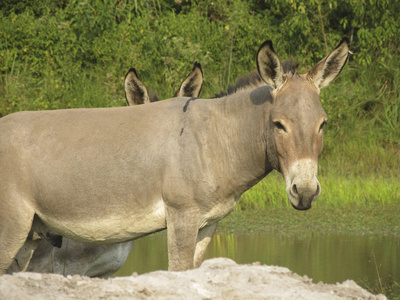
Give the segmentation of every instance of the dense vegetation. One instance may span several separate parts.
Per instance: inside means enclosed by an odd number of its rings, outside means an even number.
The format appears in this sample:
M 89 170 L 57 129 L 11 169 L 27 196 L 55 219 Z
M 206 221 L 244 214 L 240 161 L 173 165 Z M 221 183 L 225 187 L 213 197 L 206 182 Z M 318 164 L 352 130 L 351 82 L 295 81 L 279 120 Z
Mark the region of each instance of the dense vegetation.
M 64 0 L 3 0 L 0 5 L 0 116 L 21 110 L 36 110 L 81 107 L 125 106 L 122 78 L 130 67 L 135 67 L 147 87 L 157 91 L 161 98 L 170 98 L 196 59 L 202 64 L 205 80 L 202 97 L 212 96 L 255 68 L 255 53 L 264 40 L 271 39 L 277 52 L 282 59 L 292 56 L 300 62 L 300 73 L 305 72 L 334 48 L 343 35 L 350 37 L 352 55 L 341 76 L 321 93 L 321 99 L 329 117 L 320 169 L 323 192 L 321 200 L 337 203 L 363 204 L 397 202 L 400 197 L 400 175 L 398 171 L 400 160 L 400 60 L 399 55 L 400 35 L 400 1 L 382 0 L 250 0 L 224 0 L 220 1 L 202 0 L 149 1 L 141 0 Z M 283 182 L 274 175 L 243 196 L 242 208 L 263 205 L 267 202 L 286 203 Z

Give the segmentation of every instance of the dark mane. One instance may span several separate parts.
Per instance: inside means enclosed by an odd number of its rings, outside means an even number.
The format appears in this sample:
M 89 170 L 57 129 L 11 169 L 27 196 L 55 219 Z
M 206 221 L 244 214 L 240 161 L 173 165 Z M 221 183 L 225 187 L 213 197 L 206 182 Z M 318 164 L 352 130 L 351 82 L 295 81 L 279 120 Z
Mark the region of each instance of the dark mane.
M 293 75 L 297 73 L 298 65 L 299 67 L 299 63 L 297 60 L 296 63 L 293 59 L 293 57 L 289 57 L 291 58 L 286 59 L 283 61 L 281 63 L 285 74 L 292 73 Z
M 149 93 L 150 102 L 156 102 L 160 100 L 158 96 L 158 93 L 155 91 L 150 90 Z
M 214 98 L 218 98 L 233 94 L 240 90 L 244 89 L 251 86 L 259 86 L 263 84 L 263 82 L 256 69 L 248 74 L 244 76 L 238 78 L 234 86 L 230 85 L 229 85 L 226 92 L 222 90 L 219 94 L 215 94 Z
M 220 98 L 232 94 L 237 93 L 238 91 L 253 87 L 255 88 L 266 84 L 264 82 L 260 77 L 257 70 L 255 70 L 244 76 L 239 77 L 234 85 L 229 85 L 226 92 L 222 91 L 214 96 L 213 98 Z M 299 66 L 299 62 L 294 62 L 294 61 L 292 56 L 281 63 L 285 74 L 292 73 L 293 75 L 296 74 L 298 66 Z

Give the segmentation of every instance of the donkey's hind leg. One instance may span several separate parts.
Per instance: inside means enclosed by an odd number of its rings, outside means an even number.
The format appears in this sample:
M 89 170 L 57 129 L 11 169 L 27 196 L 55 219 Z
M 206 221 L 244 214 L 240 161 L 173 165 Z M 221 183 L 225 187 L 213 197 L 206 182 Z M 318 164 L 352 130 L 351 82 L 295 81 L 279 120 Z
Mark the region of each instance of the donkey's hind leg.
M 24 246 L 30 232 L 34 216 L 34 212 L 32 208 L 27 205 L 21 198 L 10 197 L 0 192 L 0 275 L 4 274 L 10 266 L 13 263 L 13 267 L 18 266 L 18 269 L 22 270 L 26 268 L 29 263 L 30 257 L 34 250 L 36 242 L 32 240 L 28 241 L 28 244 Z M 13 262 L 18 253 L 19 264 Z
M 12 263 L 5 273 L 10 274 L 11 274 L 15 272 L 22 272 L 26 270 L 33 255 L 33 254 L 37 247 L 41 239 L 31 239 L 28 237 L 24 244 L 20 249 L 14 259 Z
M 194 259 L 194 267 L 197 268 L 200 266 L 204 259 L 205 254 L 208 246 L 216 230 L 217 226 L 217 222 L 215 223 L 207 226 L 199 230 L 196 245 Z

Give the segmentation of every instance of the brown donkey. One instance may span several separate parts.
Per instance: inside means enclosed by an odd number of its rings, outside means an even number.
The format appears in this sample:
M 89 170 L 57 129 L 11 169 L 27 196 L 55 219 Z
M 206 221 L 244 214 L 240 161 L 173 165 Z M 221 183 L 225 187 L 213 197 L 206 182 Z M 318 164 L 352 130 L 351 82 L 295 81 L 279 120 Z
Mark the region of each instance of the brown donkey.
M 55 248 L 47 240 L 42 240 L 34 253 L 26 271 L 32 272 L 49 273 L 53 273 L 65 275 L 83 275 L 93 277 L 110 277 L 122 267 L 133 247 L 134 241 L 130 241 L 116 244 L 101 245 L 80 243 L 66 238 L 64 238 L 60 248 Z M 150 96 L 145 86 L 139 78 L 134 68 L 131 68 L 126 75 L 124 81 L 125 93 L 127 104 L 132 106 L 147 103 L 160 101 L 156 96 Z M 198 97 L 200 93 L 203 81 L 203 75 L 201 65 L 197 62 L 195 62 L 191 71 L 175 93 L 175 97 Z M 6 273 L 11 273 L 19 270 L 17 260 L 13 264 Z
M 273 49 L 271 41 L 263 42 L 257 54 L 257 64 L 259 75 L 266 84 L 249 90 L 245 89 L 218 99 L 175 98 L 147 105 L 123 108 L 78 109 L 16 113 L 0 118 L 0 274 L 5 272 L 18 252 L 20 268 L 24 270 L 37 244 L 37 239 L 45 230 L 80 242 L 117 243 L 135 239 L 167 228 L 169 270 L 185 270 L 198 265 L 219 221 L 231 212 L 240 196 L 274 169 L 281 171 L 287 186 L 287 194 L 293 206 L 302 210 L 310 208 L 321 191 L 317 176 L 317 162 L 322 149 L 323 126 L 327 117 L 319 100 L 319 91 L 337 77 L 348 59 L 348 39 L 344 38 L 334 50 L 304 75 L 285 74 L 279 59 Z

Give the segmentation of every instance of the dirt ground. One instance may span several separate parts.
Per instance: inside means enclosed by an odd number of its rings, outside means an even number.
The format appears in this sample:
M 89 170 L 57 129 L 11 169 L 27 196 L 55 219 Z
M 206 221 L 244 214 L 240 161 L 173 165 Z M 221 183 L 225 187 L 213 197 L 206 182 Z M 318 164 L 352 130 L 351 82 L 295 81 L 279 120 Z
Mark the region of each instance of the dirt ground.
M 256 263 L 251 265 L 239 265 L 227 258 L 214 258 L 204 262 L 200 268 L 183 272 L 176 272 L 158 271 L 140 275 L 133 274 L 133 276 L 108 279 L 95 279 L 79 276 L 64 276 L 52 274 L 26 273 L 18 273 L 0 276 L 0 299 L 4 300 L 13 299 L 61 299 L 200 299 L 387 299 L 382 295 L 374 296 L 350 280 L 335 284 L 314 283 L 305 276 L 300 276 L 283 267 L 260 265 Z

